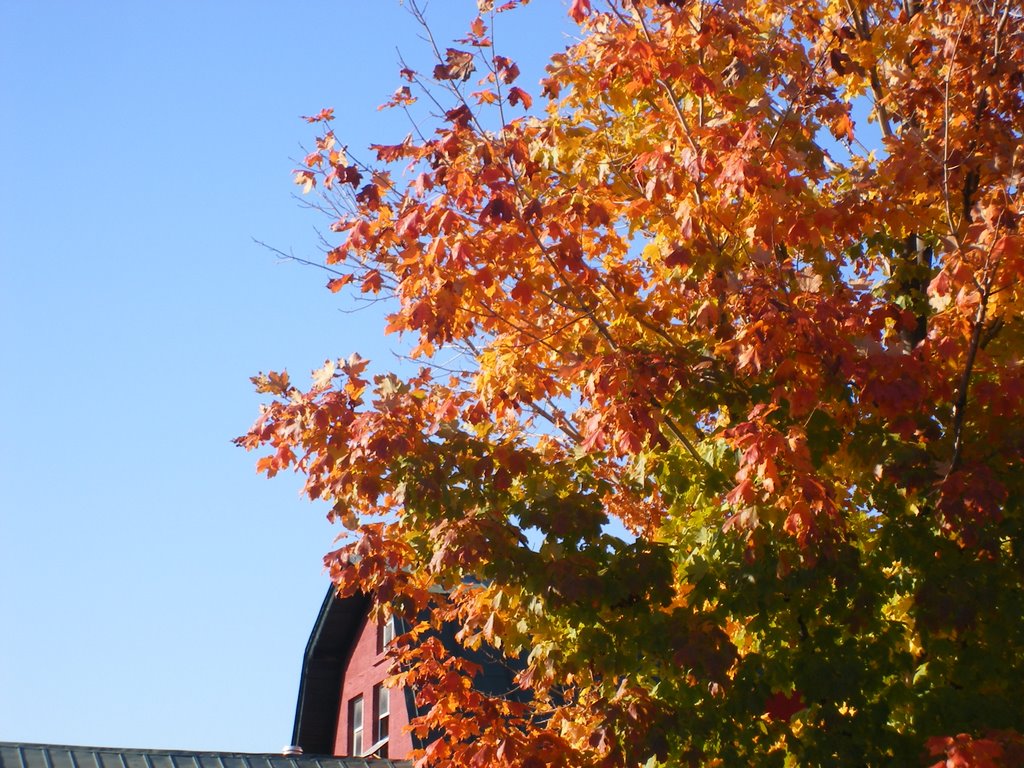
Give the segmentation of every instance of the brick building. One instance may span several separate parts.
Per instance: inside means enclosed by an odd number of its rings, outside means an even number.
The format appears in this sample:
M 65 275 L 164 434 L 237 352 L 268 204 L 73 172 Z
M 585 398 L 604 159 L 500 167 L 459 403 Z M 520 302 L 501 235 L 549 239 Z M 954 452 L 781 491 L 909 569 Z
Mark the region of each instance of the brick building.
M 402 624 L 379 625 L 368 618 L 370 598 L 360 594 L 344 599 L 337 598 L 332 589 L 328 591 L 310 637 L 304 656 L 292 740 L 306 754 L 328 754 L 338 756 L 362 756 L 398 759 L 407 757 L 413 748 L 422 748 L 426 743 L 407 732 L 406 726 L 417 713 L 415 692 L 407 689 L 390 689 L 383 685 L 389 669 L 386 647 L 395 634 L 404 631 Z M 480 666 L 481 670 L 473 684 L 483 692 L 518 698 L 524 695 L 515 684 L 516 667 L 486 650 L 467 652 L 454 641 L 454 627 L 441 633 L 441 640 L 453 653 L 462 655 Z

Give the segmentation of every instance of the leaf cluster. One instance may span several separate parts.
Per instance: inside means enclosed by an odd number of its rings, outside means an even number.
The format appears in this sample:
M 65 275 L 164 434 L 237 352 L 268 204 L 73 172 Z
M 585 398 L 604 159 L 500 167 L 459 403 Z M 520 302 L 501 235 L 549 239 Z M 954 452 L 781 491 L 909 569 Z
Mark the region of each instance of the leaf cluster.
M 551 57 L 545 78 L 533 92 L 491 41 L 502 10 L 485 3 L 459 47 L 438 47 L 430 76 L 405 67 L 392 108 L 433 104 L 433 131 L 371 147 L 376 159 L 361 163 L 337 146 L 330 109 L 310 119 L 321 131 L 296 180 L 331 217 L 330 290 L 394 301 L 386 330 L 411 338 L 423 368 L 416 376 L 366 378 L 364 360 L 330 362 L 302 392 L 283 373 L 256 377 L 257 389 L 274 397 L 240 445 L 264 451 L 260 471 L 300 470 L 310 498 L 327 500 L 351 537 L 325 560 L 341 592 L 372 591 L 377 610 L 425 618 L 419 634 L 456 625 L 460 643 L 523 663 L 517 692 L 485 693 L 473 686 L 475 670 L 447 657 L 436 643 L 407 638 L 395 668 L 425 706 L 418 731 L 443 734 L 421 757 L 430 765 L 862 766 L 1020 764 L 1024 679 L 1024 428 L 1024 307 L 1020 188 L 1024 165 L 1024 10 L 1018 0 L 863 2 L 847 0 L 579 0 L 570 6 L 580 39 Z

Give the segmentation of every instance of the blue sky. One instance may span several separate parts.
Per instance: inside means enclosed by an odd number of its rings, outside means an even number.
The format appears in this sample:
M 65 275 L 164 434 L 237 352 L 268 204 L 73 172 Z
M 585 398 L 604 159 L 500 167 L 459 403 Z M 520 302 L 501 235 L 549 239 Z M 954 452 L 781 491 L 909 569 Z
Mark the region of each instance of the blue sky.
M 252 239 L 314 259 L 321 218 L 296 203 L 290 172 L 314 134 L 298 117 L 334 106 L 339 138 L 357 150 L 374 141 L 400 140 L 408 128 L 400 114 L 376 110 L 398 84 L 396 46 L 410 63 L 428 72 L 431 64 L 414 22 L 397 2 L 228 0 L 74 1 L 0 0 L 0 106 L 0 320 L 4 329 L 0 375 L 0 614 L 0 740 L 164 748 L 276 751 L 289 741 L 302 652 L 327 584 L 320 561 L 335 535 L 320 509 L 299 498 L 296 477 L 266 480 L 254 474 L 254 458 L 230 444 L 258 414 L 248 377 L 261 370 L 286 368 L 300 377 L 326 359 L 358 352 L 388 366 L 400 342 L 383 336 L 379 312 L 345 314 L 318 271 L 280 262 Z M 536 0 L 524 14 L 499 18 L 498 45 L 518 56 L 527 82 L 535 82 L 547 53 L 565 47 L 568 28 L 562 0 Z M 442 41 L 461 31 L 475 11 L 473 0 L 435 0 L 428 12 Z

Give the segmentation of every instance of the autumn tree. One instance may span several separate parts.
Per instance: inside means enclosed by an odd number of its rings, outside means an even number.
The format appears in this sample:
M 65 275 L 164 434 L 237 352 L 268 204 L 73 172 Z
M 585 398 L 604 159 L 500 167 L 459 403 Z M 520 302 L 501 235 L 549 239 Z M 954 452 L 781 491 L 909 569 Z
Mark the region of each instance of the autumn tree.
M 393 299 L 387 330 L 413 340 L 419 373 L 371 377 L 358 356 L 328 364 L 301 390 L 283 372 L 256 377 L 257 389 L 273 397 L 240 445 L 266 450 L 257 467 L 270 475 L 291 467 L 305 474 L 308 496 L 328 501 L 350 538 L 325 559 L 341 594 L 372 590 L 377 610 L 422 619 L 415 632 L 457 621 L 461 643 L 528 660 L 517 681 L 530 697 L 484 696 L 467 684 L 474 671 L 429 640 L 402 646 L 397 680 L 415 687 L 424 712 L 414 727 L 445 734 L 422 757 L 429 766 L 799 766 L 1024 765 L 1024 614 L 1024 294 L 1020 188 L 1024 164 L 1024 29 L 1021 0 L 573 0 L 579 41 L 551 57 L 540 85 L 525 82 L 488 37 L 502 18 L 486 1 L 461 41 L 437 45 L 434 68 L 405 70 L 391 106 L 436 113 L 434 124 L 359 161 L 346 154 L 327 110 L 312 118 L 319 135 L 296 179 L 332 210 L 329 289 Z

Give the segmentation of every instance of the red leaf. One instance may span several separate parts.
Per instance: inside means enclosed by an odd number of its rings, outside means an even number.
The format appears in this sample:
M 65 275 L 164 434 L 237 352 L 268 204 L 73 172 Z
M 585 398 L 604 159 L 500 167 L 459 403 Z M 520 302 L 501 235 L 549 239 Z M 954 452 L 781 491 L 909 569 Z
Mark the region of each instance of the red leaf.
M 806 707 L 801 694 L 798 690 L 788 694 L 780 692 L 773 693 L 765 703 L 765 712 L 771 719 L 781 721 L 789 721 L 792 716 Z
M 727 494 L 726 499 L 727 503 L 733 506 L 740 506 L 744 504 L 748 504 L 753 500 L 755 491 L 753 483 L 749 478 L 744 479 Z
M 424 328 L 431 324 L 434 318 L 434 313 L 432 307 L 426 300 L 418 301 L 412 309 L 410 313 L 410 318 L 414 326 L 420 328 Z
M 687 80 L 693 92 L 700 96 L 707 96 L 713 93 L 716 89 L 714 82 L 708 77 L 701 67 L 693 65 L 686 68 L 683 75 L 685 80 Z
M 309 123 L 324 122 L 332 120 L 334 116 L 334 112 L 333 108 L 324 108 L 317 115 L 311 116 L 304 116 L 301 118 L 305 120 Z
M 364 293 L 372 292 L 373 293 L 378 293 L 382 288 L 382 275 L 376 270 L 370 270 L 363 279 L 361 287 L 361 291 Z
M 509 102 L 514 106 L 521 102 L 526 110 L 532 106 L 532 98 L 528 93 L 517 87 L 512 87 L 509 92 Z
M 327 287 L 335 294 L 339 291 L 353 279 L 353 274 L 347 274 L 331 280 L 327 283 Z
M 665 258 L 665 265 L 670 268 L 679 267 L 684 267 L 689 265 L 691 260 L 689 250 L 682 246 L 676 246 Z
M 456 80 L 467 81 L 475 70 L 474 58 L 472 53 L 451 48 L 446 50 L 446 63 L 435 66 L 433 76 L 439 80 Z
M 400 219 L 395 228 L 395 234 L 404 239 L 409 238 L 414 239 L 419 237 L 423 221 L 423 216 L 422 209 L 418 206 L 408 213 Z
M 356 201 L 370 210 L 375 210 L 379 207 L 380 201 L 380 196 L 379 189 L 376 184 L 367 184 L 356 195 Z
M 742 151 L 735 151 L 730 153 L 723 164 L 719 179 L 724 183 L 729 183 L 740 185 L 744 183 L 751 167 L 747 161 L 746 153 Z
M 835 138 L 839 140 L 853 141 L 854 137 L 853 127 L 854 125 L 849 113 L 844 113 L 834 120 L 830 125 L 830 130 Z
M 591 9 L 591 5 L 590 0 L 574 0 L 570 8 L 569 15 L 578 23 L 582 22 L 586 16 L 590 15 Z
M 525 305 L 529 304 L 534 294 L 532 288 L 525 280 L 520 280 L 512 290 L 511 293 L 512 298 Z
M 834 50 L 829 53 L 830 63 L 833 69 L 837 74 L 842 75 L 850 68 L 852 61 L 848 55 L 837 50 Z
M 515 218 L 515 211 L 512 205 L 506 199 L 499 197 L 495 197 L 487 204 L 481 212 L 479 218 L 482 223 L 496 223 L 502 221 L 508 221 Z
M 501 81 L 507 84 L 511 84 L 519 76 L 520 71 L 515 62 L 503 56 L 497 55 L 494 59 L 494 63 Z
M 432 175 L 427 173 L 422 173 L 417 176 L 412 185 L 412 188 L 418 197 L 423 197 L 425 192 L 433 188 L 434 184 Z

